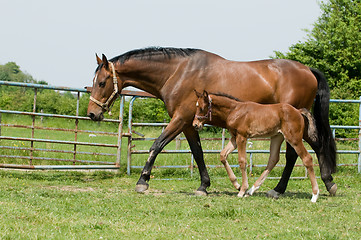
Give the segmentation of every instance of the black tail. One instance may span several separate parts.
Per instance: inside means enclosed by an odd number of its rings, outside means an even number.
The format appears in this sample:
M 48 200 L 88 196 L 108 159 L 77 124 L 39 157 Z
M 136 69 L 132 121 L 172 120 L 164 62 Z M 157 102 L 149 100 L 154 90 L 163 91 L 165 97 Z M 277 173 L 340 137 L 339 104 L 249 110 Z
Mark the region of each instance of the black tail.
M 313 109 L 314 117 L 316 121 L 316 125 L 318 134 L 318 138 L 320 142 L 321 146 L 321 150 L 325 155 L 325 162 L 322 164 L 329 169 L 332 173 L 336 173 L 336 144 L 332 134 L 329 122 L 329 108 L 330 92 L 328 84 L 326 79 L 323 73 L 318 70 L 310 68 L 311 71 L 317 79 L 318 83 L 318 89 Z

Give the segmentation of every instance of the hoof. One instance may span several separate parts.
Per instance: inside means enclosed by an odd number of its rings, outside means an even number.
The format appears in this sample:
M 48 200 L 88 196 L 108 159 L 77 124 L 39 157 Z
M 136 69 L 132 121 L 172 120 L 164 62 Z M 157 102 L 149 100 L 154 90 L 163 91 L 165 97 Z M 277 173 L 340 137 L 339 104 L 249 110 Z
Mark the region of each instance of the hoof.
M 272 189 L 273 190 L 268 191 L 267 193 L 267 197 L 275 199 L 278 199 L 280 195 L 280 193 L 279 193 Z
M 319 191 L 318 189 L 316 194 L 312 194 L 312 197 L 311 202 L 314 203 L 316 202 L 319 196 Z
M 330 196 L 335 196 L 337 191 L 337 187 L 336 182 L 329 190 Z
M 258 187 L 252 186 L 251 189 L 248 190 L 246 194 L 250 196 L 252 196 L 254 193 L 256 191 L 260 188 Z
M 247 197 L 247 196 L 246 192 L 242 191 L 238 193 L 237 196 L 238 197 L 242 198 Z
M 195 196 L 206 196 L 209 194 L 207 192 L 198 190 L 195 192 Z
M 149 185 L 143 185 L 140 184 L 136 185 L 135 191 L 139 193 L 143 193 L 148 189 Z

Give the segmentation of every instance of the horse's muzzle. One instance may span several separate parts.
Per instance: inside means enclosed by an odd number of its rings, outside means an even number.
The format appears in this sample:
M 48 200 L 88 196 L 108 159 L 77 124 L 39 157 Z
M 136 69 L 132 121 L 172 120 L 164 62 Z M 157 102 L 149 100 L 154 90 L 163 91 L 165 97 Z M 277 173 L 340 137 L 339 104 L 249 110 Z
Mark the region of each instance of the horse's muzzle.
M 193 123 L 193 127 L 194 127 L 196 131 L 201 131 L 203 127 L 203 124 L 199 123 Z
M 105 118 L 104 117 L 103 113 L 97 114 L 97 115 L 92 112 L 90 112 L 89 114 L 88 112 L 88 117 L 92 118 L 91 119 L 91 120 L 96 121 L 101 121 Z

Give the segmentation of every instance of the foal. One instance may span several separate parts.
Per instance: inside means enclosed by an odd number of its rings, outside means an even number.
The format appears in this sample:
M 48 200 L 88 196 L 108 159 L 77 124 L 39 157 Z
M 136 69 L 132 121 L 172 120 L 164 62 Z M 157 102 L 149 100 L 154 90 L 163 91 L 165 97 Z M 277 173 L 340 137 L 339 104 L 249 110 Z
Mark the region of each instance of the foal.
M 205 122 L 210 122 L 218 127 L 217 122 L 225 122 L 226 125 L 220 127 L 226 127 L 231 135 L 231 140 L 221 152 L 221 160 L 234 187 L 239 190 L 238 196 L 252 195 L 262 184 L 279 160 L 279 155 L 280 149 L 272 149 L 276 147 L 271 144 L 271 154 L 266 169 L 248 192 L 248 182 L 246 170 L 246 144 L 248 138 L 259 137 L 271 137 L 274 142 L 280 143 L 285 139 L 295 150 L 302 160 L 308 172 L 312 187 L 312 202 L 316 202 L 319 194 L 319 190 L 314 171 L 313 166 L 312 158 L 303 144 L 302 139 L 309 140 L 316 140 L 317 136 L 316 130 L 313 118 L 309 111 L 305 109 L 298 110 L 290 105 L 285 103 L 264 105 L 252 102 L 243 102 L 233 97 L 222 94 L 209 94 L 205 91 L 202 93 L 195 91 L 198 98 L 196 105 L 197 109 L 193 124 L 196 130 L 201 130 Z M 241 169 L 242 179 L 242 186 L 239 185 L 235 176 L 227 161 L 227 156 L 238 147 L 239 163 Z M 279 146 L 278 143 L 273 145 Z

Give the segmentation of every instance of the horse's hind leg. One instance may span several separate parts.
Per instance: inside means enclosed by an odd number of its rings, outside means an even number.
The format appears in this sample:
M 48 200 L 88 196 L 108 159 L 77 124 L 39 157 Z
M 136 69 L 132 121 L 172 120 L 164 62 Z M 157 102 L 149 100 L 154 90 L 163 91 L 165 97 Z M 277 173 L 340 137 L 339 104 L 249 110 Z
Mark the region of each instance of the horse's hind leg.
M 267 192 L 267 196 L 270 197 L 275 198 L 279 198 L 279 195 L 284 193 L 287 187 L 288 183 L 289 180 L 294 167 L 298 156 L 296 152 L 293 148 L 289 143 L 287 143 L 286 152 L 286 164 L 279 182 L 275 188 Z
M 236 142 L 238 147 L 238 151 L 239 163 L 241 171 L 242 177 L 242 185 L 239 192 L 237 196 L 240 197 L 244 197 L 247 190 L 249 186 L 248 183 L 247 171 L 246 166 L 247 168 L 246 152 L 246 148 L 247 138 L 238 135 L 236 139 Z
M 224 149 L 221 151 L 220 156 L 220 160 L 224 166 L 231 182 L 236 189 L 239 190 L 240 190 L 241 185 L 237 182 L 237 179 L 229 164 L 227 160 L 228 155 L 237 148 L 236 142 L 234 137 L 231 138 L 231 139 Z
M 326 188 L 329 192 L 331 196 L 335 195 L 337 191 L 337 187 L 336 183 L 333 182 L 333 179 L 331 174 L 331 170 L 326 167 L 324 163 L 326 162 L 326 157 L 324 151 L 320 145 L 321 144 L 317 141 L 311 140 L 308 136 L 304 136 L 305 141 L 310 145 L 315 152 L 318 159 L 319 164 L 320 168 L 321 176 L 322 181 L 325 183 Z
M 280 148 L 284 138 L 282 134 L 277 134 L 279 135 L 274 136 L 271 138 L 270 151 L 270 155 L 268 163 L 266 168 L 259 178 L 256 181 L 252 187 L 252 188 L 247 191 L 248 196 L 249 195 L 253 195 L 254 192 L 259 189 L 269 174 L 278 162 L 279 161 L 280 153 Z
M 316 202 L 318 198 L 319 194 L 319 189 L 316 178 L 313 166 L 313 162 L 312 157 L 307 151 L 302 142 L 302 140 L 300 140 L 300 142 L 295 144 L 293 146 L 295 150 L 302 160 L 304 165 L 307 169 L 312 188 L 312 193 L 313 193 L 311 201 L 314 202 Z

